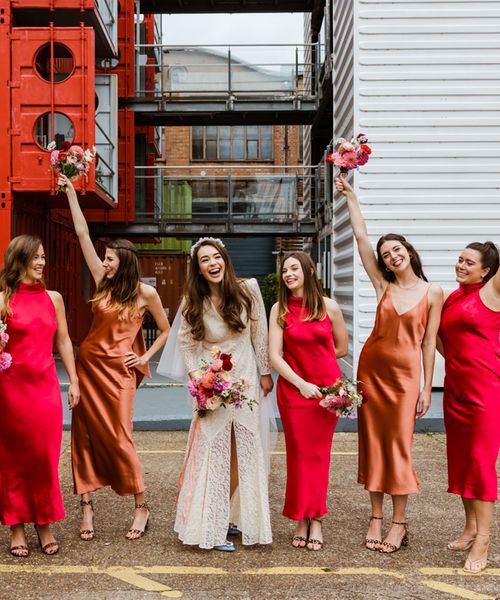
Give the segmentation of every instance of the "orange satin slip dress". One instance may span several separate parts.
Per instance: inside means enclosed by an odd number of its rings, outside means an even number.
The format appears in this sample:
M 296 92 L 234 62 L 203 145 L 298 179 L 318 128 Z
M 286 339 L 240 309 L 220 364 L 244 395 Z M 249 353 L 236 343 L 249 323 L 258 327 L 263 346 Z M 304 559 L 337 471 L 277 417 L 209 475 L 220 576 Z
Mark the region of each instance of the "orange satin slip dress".
M 357 378 L 366 401 L 358 411 L 358 482 L 371 492 L 381 492 L 393 495 L 405 495 L 418 492 L 420 482 L 414 470 L 411 455 L 416 409 L 420 391 L 421 375 L 421 347 L 428 319 L 428 290 L 416 305 L 401 314 L 396 311 L 391 294 L 391 285 L 388 285 L 378 305 L 374 328 L 360 354 Z
M 124 365 L 125 354 L 133 349 L 139 356 L 146 351 L 142 329 L 142 317 L 130 318 L 126 311 L 124 320 L 118 320 L 119 308 L 107 306 L 107 299 L 103 299 L 94 307 L 93 320 L 89 333 L 80 346 L 77 354 L 76 363 L 82 397 L 72 413 L 71 445 L 74 492 L 80 494 L 94 491 L 108 485 L 119 495 L 130 495 L 144 492 L 143 475 L 132 437 L 132 422 L 135 391 L 144 375 L 150 376 L 149 366 L 130 369 Z

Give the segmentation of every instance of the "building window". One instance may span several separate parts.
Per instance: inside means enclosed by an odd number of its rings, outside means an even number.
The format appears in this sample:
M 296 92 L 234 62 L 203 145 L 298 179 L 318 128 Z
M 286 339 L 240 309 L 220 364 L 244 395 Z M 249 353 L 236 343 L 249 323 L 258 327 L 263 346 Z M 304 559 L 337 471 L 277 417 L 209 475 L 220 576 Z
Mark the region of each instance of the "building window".
M 273 133 L 272 126 L 197 126 L 192 128 L 192 160 L 219 161 L 271 161 L 273 157 L 272 143 Z

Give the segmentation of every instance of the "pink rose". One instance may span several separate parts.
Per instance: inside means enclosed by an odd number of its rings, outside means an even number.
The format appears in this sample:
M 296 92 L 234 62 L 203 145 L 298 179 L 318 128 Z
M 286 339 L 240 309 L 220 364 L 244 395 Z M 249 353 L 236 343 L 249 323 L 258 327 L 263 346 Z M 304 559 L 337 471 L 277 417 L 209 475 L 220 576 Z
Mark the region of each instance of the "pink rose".
M 345 168 L 349 169 L 353 169 L 357 167 L 358 166 L 358 162 L 357 155 L 355 152 L 345 152 L 342 156 L 343 159 L 345 164 Z
M 222 360 L 217 358 L 212 362 L 211 369 L 214 372 L 219 372 L 223 367 L 223 362 Z

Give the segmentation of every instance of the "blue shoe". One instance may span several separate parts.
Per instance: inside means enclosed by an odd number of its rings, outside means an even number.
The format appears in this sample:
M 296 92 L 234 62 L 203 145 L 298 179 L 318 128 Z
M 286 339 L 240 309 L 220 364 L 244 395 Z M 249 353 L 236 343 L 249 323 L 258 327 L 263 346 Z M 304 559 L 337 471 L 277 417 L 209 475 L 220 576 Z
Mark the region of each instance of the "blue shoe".
M 235 547 L 233 543 L 229 541 L 225 540 L 227 541 L 223 544 L 214 546 L 213 549 L 216 550 L 226 552 L 233 552 L 235 551 Z
M 230 524 L 228 528 L 227 536 L 241 536 L 241 530 L 240 530 L 235 526 L 231 524 Z

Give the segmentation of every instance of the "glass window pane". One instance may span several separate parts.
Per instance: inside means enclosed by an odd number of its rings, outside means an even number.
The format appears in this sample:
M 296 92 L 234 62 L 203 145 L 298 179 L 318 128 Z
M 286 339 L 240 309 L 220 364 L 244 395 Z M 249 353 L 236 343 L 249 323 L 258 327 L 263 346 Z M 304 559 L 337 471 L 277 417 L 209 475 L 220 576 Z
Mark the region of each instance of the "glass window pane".
M 209 140 L 216 140 L 217 138 L 217 127 L 215 126 L 210 126 L 206 127 L 206 139 Z
M 247 159 L 250 160 L 256 160 L 259 158 L 258 155 L 258 142 L 255 140 L 247 140 Z
M 222 160 L 230 160 L 231 158 L 231 143 L 230 139 L 221 139 L 219 142 L 219 159 Z
M 247 139 L 256 140 L 258 139 L 259 126 L 248 126 L 247 129 Z
M 197 159 L 202 159 L 204 158 L 203 153 L 203 140 L 201 139 L 193 139 L 192 144 L 192 158 L 196 160 Z
M 273 155 L 272 150 L 272 126 L 266 126 L 260 126 L 260 158 L 263 160 L 271 160 Z
M 207 138 L 206 147 L 206 159 L 209 160 L 217 160 L 217 141 L 215 140 L 208 140 Z

